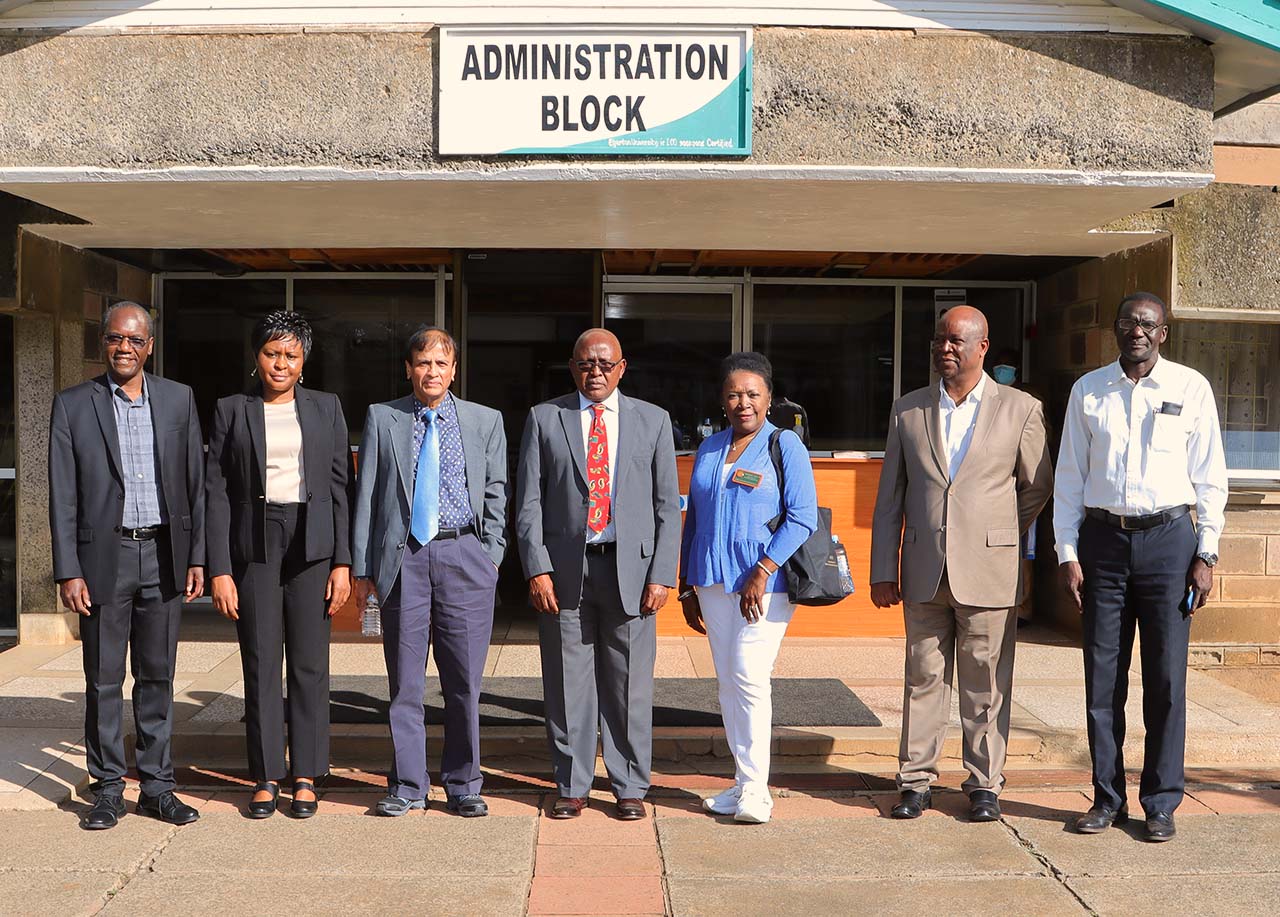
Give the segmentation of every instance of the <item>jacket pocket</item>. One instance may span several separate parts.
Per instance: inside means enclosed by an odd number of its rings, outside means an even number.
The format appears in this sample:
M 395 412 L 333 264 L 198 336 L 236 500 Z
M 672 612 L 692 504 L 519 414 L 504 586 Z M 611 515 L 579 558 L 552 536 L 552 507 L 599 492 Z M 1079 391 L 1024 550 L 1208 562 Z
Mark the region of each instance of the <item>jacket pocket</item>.
M 1018 546 L 1019 540 L 1017 529 L 1007 528 L 1009 529 L 992 529 L 987 531 L 987 546 L 991 547 L 1000 546 Z
M 93 528 L 77 528 L 77 543 L 88 543 L 93 541 Z
M 641 541 L 640 547 L 641 557 L 650 557 L 654 552 L 654 539 L 646 539 Z
M 916 540 L 916 528 L 908 526 L 903 528 L 903 534 L 902 539 L 903 543 L 914 543 Z
M 187 515 L 179 516 L 181 528 L 188 531 L 192 530 L 192 521 L 191 516 Z

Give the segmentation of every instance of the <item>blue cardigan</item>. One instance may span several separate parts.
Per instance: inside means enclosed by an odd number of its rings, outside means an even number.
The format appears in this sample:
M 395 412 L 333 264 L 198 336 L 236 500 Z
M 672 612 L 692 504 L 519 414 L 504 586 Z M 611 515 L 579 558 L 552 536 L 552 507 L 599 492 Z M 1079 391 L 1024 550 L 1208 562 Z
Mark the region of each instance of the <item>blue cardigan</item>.
M 781 495 L 768 447 L 770 436 L 778 427 L 767 421 L 734 465 L 733 470 L 745 469 L 761 474 L 760 484 L 753 488 L 723 478 L 723 467 L 731 441 L 731 428 L 717 433 L 702 443 L 695 458 L 682 537 L 681 573 L 691 587 L 723 584 L 728 592 L 739 592 L 758 561 L 765 555 L 781 567 L 817 528 L 817 497 L 811 464 L 805 446 L 791 430 L 783 431 L 779 441 L 785 480 L 785 495 Z M 766 592 L 786 592 L 785 576 L 780 570 L 769 578 Z M 786 515 L 776 532 L 770 532 L 767 524 L 781 512 L 785 501 Z

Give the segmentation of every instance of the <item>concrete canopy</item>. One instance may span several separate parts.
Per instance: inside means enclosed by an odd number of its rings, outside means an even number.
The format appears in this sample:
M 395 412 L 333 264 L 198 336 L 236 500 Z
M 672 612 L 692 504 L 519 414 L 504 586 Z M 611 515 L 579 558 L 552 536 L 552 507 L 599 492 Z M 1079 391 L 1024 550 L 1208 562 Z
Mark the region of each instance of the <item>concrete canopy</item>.
M 1150 233 L 1095 233 L 1095 227 L 1210 183 L 1211 175 L 970 170 L 672 165 L 658 167 L 584 166 L 523 166 L 499 172 L 386 173 L 319 169 L 196 169 L 138 173 L 80 170 L 0 170 L 0 188 L 86 221 L 83 225 L 41 225 L 37 232 L 81 248 L 486 247 L 575 248 L 680 248 L 779 250 L 852 250 L 1037 255 L 1099 256 L 1144 243 Z

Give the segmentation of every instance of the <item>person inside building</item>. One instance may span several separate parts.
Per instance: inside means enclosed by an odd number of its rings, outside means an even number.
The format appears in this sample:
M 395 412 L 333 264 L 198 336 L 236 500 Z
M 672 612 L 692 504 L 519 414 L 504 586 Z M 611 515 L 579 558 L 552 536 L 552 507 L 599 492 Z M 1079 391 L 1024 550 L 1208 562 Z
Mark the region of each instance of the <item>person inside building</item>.
M 921 388 L 899 398 L 893 405 L 872 525 L 871 601 L 882 609 L 903 602 L 906 637 L 905 684 L 898 784 L 902 797 L 891 813 L 893 818 L 916 819 L 929 807 L 950 715 L 951 676 L 954 667 L 959 695 L 970 820 L 997 821 L 1009 732 L 1016 625 L 1014 612 L 1021 599 L 1020 540 L 1052 493 L 1052 471 L 1040 401 L 996 382 L 983 372 L 983 359 L 989 347 L 987 319 L 978 309 L 958 304 L 937 321 L 931 354 L 940 385 Z
M 350 450 L 346 423 L 338 396 L 299 385 L 314 340 L 309 322 L 297 313 L 276 310 L 260 318 L 251 333 L 255 359 L 252 382 L 246 391 L 217 401 L 206 470 L 208 572 L 215 610 L 236 623 L 244 675 L 246 744 L 249 772 L 256 784 L 247 810 L 251 818 L 267 818 L 275 812 L 280 781 L 292 771 L 291 815 L 306 819 L 318 810 L 314 779 L 329 773 L 329 650 L 331 617 L 347 600 L 351 592 L 348 501 Z M 289 767 L 285 758 L 285 704 L 281 693 L 282 653 L 287 648 Z
M 1211 592 L 1228 491 L 1228 477 L 1216 403 L 1210 384 L 1200 373 L 1162 357 L 1159 350 L 1168 337 L 1168 309 L 1161 298 L 1149 292 L 1134 292 L 1121 301 L 1114 324 L 1119 359 L 1078 379 L 1070 392 L 1057 466 L 1054 529 L 1061 581 L 1082 617 L 1087 719 L 1094 788 L 1092 809 L 1074 822 L 1077 832 L 1094 835 L 1129 819 L 1123 753 L 1128 676 L 1135 630 L 1140 634 L 1145 749 L 1139 790 L 1147 841 L 1164 842 L 1176 836 L 1174 813 L 1183 799 L 1185 782 L 1186 674 L 1192 616 Z
M 617 391 L 627 367 L 619 340 L 611 332 L 597 328 L 583 333 L 575 343 L 569 368 L 577 391 L 533 407 L 527 420 L 520 451 L 516 508 L 516 533 L 531 604 L 538 613 L 547 729 L 559 799 L 552 805 L 552 818 L 575 818 L 585 809 L 594 778 L 598 733 L 620 820 L 645 818 L 644 798 L 651 784 L 653 681 L 657 647 L 656 615 L 676 582 L 680 537 L 680 496 L 671 423 L 666 411 Z
M 369 596 L 376 593 L 381 603 L 384 649 L 391 697 L 390 724 L 394 753 L 388 793 L 375 807 L 379 815 L 395 817 L 426 807 L 428 790 L 424 693 L 428 650 L 434 648 L 444 701 L 444 737 L 440 769 L 448 811 L 467 818 L 487 816 L 489 807 L 481 795 L 479 704 L 481 682 L 491 636 L 499 566 L 506 548 L 507 465 L 506 440 L 500 412 L 453 396 L 449 389 L 456 375 L 458 347 L 452 336 L 442 329 L 423 324 L 408 338 L 404 355 L 405 372 L 413 391 L 409 396 L 369 407 L 360 449 L 352 540 L 357 608 L 363 614 Z
M 730 426 L 702 442 L 694 462 L 681 548 L 679 596 L 685 619 L 693 629 L 708 636 L 718 683 L 720 705 L 728 744 L 735 762 L 735 785 L 703 802 L 705 810 L 748 823 L 764 823 L 770 820 L 773 802 L 768 786 L 772 732 L 771 674 L 781 643 L 796 606 L 789 600 L 782 566 L 818 527 L 816 486 L 808 452 L 791 428 L 781 430 L 768 419 L 774 378 L 769 360 L 758 353 L 734 353 L 721 363 L 721 402 Z M 777 431 L 784 477 L 779 481 L 771 453 L 772 436 Z
M 86 830 L 111 829 L 123 815 L 126 771 L 123 690 L 127 653 L 135 683 L 132 694 L 140 791 L 137 812 L 180 826 L 195 822 L 200 812 L 177 797 L 171 752 L 173 693 L 181 604 L 199 597 L 204 591 L 205 535 L 204 457 L 201 430 L 192 389 L 143 371 L 155 345 L 150 312 L 134 302 L 121 302 L 107 310 L 102 322 L 107 373 L 57 394 L 51 411 L 48 465 L 53 572 L 63 606 L 79 614 L 86 690 L 85 722 L 87 763 L 96 800 L 81 822 Z

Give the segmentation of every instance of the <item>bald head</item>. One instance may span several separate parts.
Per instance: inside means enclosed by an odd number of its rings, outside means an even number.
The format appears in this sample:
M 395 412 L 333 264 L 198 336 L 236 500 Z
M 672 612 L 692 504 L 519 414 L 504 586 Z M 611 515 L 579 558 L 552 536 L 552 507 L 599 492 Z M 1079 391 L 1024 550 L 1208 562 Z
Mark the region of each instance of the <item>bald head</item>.
M 600 328 L 592 328 L 580 335 L 575 344 L 570 369 L 578 391 L 588 400 L 599 403 L 607 400 L 617 387 L 625 372 L 626 364 L 618 338 L 610 331 Z
M 954 329 L 970 332 L 979 338 L 984 339 L 988 338 L 989 328 L 986 317 L 980 310 L 968 305 L 957 305 L 947 310 L 938 321 L 937 330 L 941 331 Z
M 983 362 L 989 346 L 987 321 L 982 312 L 968 305 L 958 305 L 945 312 L 938 320 L 932 344 L 933 365 L 953 399 L 958 400 L 968 395 L 982 377 Z
M 573 359 L 583 359 L 579 355 L 597 344 L 607 344 L 616 350 L 617 359 L 622 359 L 622 351 L 620 341 L 612 332 L 602 328 L 592 328 L 582 333 L 575 342 L 573 350 Z

